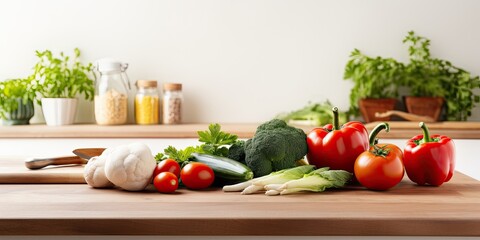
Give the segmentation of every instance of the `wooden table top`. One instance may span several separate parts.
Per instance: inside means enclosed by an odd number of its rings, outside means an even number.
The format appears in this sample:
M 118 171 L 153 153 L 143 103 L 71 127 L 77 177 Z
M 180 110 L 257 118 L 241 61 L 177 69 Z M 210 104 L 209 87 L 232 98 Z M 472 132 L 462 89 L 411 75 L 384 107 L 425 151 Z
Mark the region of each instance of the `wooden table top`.
M 218 189 L 202 191 L 179 190 L 176 194 L 157 194 L 151 187 L 143 192 L 127 192 L 114 189 L 104 190 L 93 189 L 84 184 L 0 184 L 0 235 L 103 235 L 107 234 L 138 235 L 288 235 L 296 236 L 315 235 L 347 235 L 388 236 L 392 235 L 411 236 L 480 236 L 480 182 L 457 172 L 451 181 L 440 187 L 419 187 L 405 179 L 397 187 L 385 192 L 371 191 L 355 187 L 318 193 L 299 194 L 286 196 L 244 195 L 237 193 L 225 193 Z
M 193 123 L 191 124 L 169 125 L 129 125 L 101 126 L 93 124 L 81 124 L 51 127 L 44 125 L 38 124 L 18 126 L 0 126 L 0 138 L 198 138 L 197 131 L 202 131 L 208 129 L 208 123 Z M 480 122 L 439 122 L 427 124 L 433 134 L 439 134 L 446 135 L 452 138 L 461 139 L 480 139 Z M 378 137 L 385 138 L 407 139 L 422 133 L 417 122 L 393 122 L 389 122 L 392 130 L 388 133 L 381 132 Z M 259 123 L 221 123 L 223 131 L 235 134 L 242 138 L 252 138 Z M 295 125 L 302 129 L 307 133 L 315 127 Z M 372 130 L 378 123 L 375 122 L 366 124 L 367 130 Z

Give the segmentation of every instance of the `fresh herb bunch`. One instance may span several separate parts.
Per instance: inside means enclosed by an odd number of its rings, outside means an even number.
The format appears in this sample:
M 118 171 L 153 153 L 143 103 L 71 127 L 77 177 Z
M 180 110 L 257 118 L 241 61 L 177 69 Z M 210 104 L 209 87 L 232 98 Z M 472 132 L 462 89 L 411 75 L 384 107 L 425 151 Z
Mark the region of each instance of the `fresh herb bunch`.
M 14 111 L 18 108 L 18 103 L 17 99 L 21 98 L 24 105 L 29 101 L 33 101 L 35 97 L 35 85 L 31 78 L 26 78 L 24 79 L 13 79 L 0 82 L 0 118 L 5 119 L 7 113 Z
M 204 153 L 210 154 L 218 156 L 227 157 L 228 155 L 228 147 L 236 142 L 239 136 L 221 131 L 221 125 L 217 124 L 209 124 L 209 130 L 205 131 L 198 131 L 197 133 L 199 137 L 199 141 L 205 143 L 200 146 Z
M 411 30 L 403 40 L 403 44 L 407 44 L 409 53 L 409 64 L 404 64 L 391 58 L 384 58 L 380 57 L 372 58 L 362 54 L 357 48 L 352 52 L 350 58 L 345 68 L 344 79 L 350 79 L 354 82 L 354 86 L 351 91 L 350 96 L 350 113 L 358 116 L 358 100 L 362 98 L 390 98 L 397 97 L 398 93 L 397 91 L 399 86 L 404 86 L 410 89 L 411 95 L 416 96 L 429 96 L 444 97 L 447 105 L 447 120 L 465 121 L 471 114 L 475 103 L 480 103 L 480 96 L 474 91 L 480 88 L 480 78 L 454 65 L 448 61 L 431 57 L 430 48 L 430 40 L 424 37 L 418 36 Z
M 431 58 L 430 51 L 430 40 L 420 36 L 416 36 L 414 32 L 410 31 L 403 41 L 403 43 L 408 45 L 410 63 L 405 68 L 405 76 L 402 81 L 402 86 L 408 86 L 410 90 L 410 94 L 413 96 L 444 96 L 446 89 L 442 88 L 441 77 L 441 62 Z
M 79 94 L 83 94 L 87 100 L 93 100 L 94 92 L 94 81 L 93 64 L 91 63 L 84 65 L 79 61 L 80 53 L 79 49 L 75 47 L 73 59 L 61 52 L 59 57 L 54 57 L 51 51 L 47 50 L 42 52 L 36 50 L 36 54 L 39 60 L 34 69 L 33 78 L 38 81 L 38 92 L 45 98 L 75 98 Z M 42 103 L 38 101 L 40 105 Z
M 404 65 L 392 58 L 383 58 L 379 56 L 374 58 L 368 56 L 364 54 L 359 49 L 354 49 L 351 54 L 344 71 L 344 80 L 350 79 L 355 83 L 350 94 L 350 108 L 349 113 L 353 115 L 357 116 L 359 112 L 358 105 L 358 101 L 363 98 L 396 98 L 398 95 L 398 87 L 401 81 L 401 74 L 404 68 Z
M 183 162 L 188 161 L 191 157 L 192 153 L 199 152 L 200 148 L 198 147 L 196 147 L 190 146 L 182 150 L 179 150 L 172 146 L 168 146 L 164 151 L 165 155 L 168 155 L 168 157 L 173 159 L 180 163 Z M 158 155 L 155 157 L 158 162 L 158 156 L 160 155 Z M 164 159 L 159 159 L 162 160 Z
M 408 46 L 410 62 L 405 69 L 402 85 L 410 88 L 411 95 L 416 96 L 436 96 L 445 98 L 447 105 L 447 116 L 448 120 L 456 120 L 465 121 L 471 115 L 471 111 L 475 104 L 480 102 L 480 96 L 473 91 L 480 87 L 480 80 L 479 76 L 472 76 L 471 73 L 455 66 L 451 62 L 444 60 L 430 57 L 430 40 L 424 37 L 418 36 L 411 30 L 403 41 Z
M 192 153 L 204 153 L 223 157 L 227 157 L 229 153 L 229 147 L 237 142 L 238 136 L 233 134 L 228 133 L 221 131 L 221 126 L 218 124 L 210 124 L 208 130 L 204 131 L 198 131 L 199 141 L 205 143 L 198 146 L 190 146 L 184 149 L 179 150 L 172 146 L 168 146 L 164 151 L 164 153 L 158 153 L 155 157 L 156 161 L 161 161 L 168 157 L 174 159 L 179 163 L 188 161 L 191 157 Z

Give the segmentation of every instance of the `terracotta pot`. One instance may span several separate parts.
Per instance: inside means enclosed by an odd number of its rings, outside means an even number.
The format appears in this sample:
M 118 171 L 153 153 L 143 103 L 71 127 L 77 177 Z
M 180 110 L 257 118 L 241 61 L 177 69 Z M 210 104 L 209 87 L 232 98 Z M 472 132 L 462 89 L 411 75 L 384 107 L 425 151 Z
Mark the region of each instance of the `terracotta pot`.
M 379 112 L 380 113 L 386 112 L 387 111 L 394 110 L 396 102 L 396 99 L 391 98 L 379 99 L 367 98 L 365 99 L 360 99 L 359 102 L 359 107 L 363 118 L 364 118 L 365 122 L 384 121 L 389 121 L 391 117 L 382 117 L 384 118 L 375 117 L 375 113 Z
M 404 99 L 405 105 L 408 112 L 414 114 L 422 116 L 427 116 L 432 118 L 436 121 L 438 121 L 443 107 L 444 102 L 444 98 L 440 97 L 418 97 L 406 96 Z

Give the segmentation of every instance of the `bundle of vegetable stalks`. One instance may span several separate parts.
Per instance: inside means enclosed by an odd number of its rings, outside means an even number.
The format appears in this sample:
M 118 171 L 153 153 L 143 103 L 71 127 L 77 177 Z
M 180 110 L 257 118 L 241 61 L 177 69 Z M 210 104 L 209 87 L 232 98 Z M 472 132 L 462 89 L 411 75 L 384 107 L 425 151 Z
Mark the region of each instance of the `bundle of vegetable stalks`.
M 229 192 L 241 191 L 241 194 L 249 194 L 258 193 L 264 191 L 266 195 L 270 196 L 277 195 L 283 195 L 295 193 L 303 191 L 317 192 L 321 192 L 328 188 L 339 188 L 344 186 L 351 178 L 352 174 L 343 170 L 329 170 L 328 167 L 317 169 L 312 165 L 306 165 L 274 172 L 268 175 L 252 179 L 248 181 L 233 185 L 224 186 L 222 191 Z

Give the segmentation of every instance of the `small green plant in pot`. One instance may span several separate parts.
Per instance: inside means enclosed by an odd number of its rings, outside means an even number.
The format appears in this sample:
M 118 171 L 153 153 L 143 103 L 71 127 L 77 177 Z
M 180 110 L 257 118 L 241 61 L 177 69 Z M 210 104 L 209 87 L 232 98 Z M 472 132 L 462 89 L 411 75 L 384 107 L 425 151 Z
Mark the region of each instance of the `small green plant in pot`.
M 59 57 L 53 56 L 52 52 L 48 50 L 41 52 L 37 50 L 36 54 L 39 60 L 35 66 L 33 76 L 38 82 L 38 92 L 41 97 L 39 104 L 41 104 L 44 115 L 47 125 L 52 126 L 73 124 L 75 118 L 77 103 L 77 95 L 83 95 L 89 101 L 93 100 L 94 92 L 94 81 L 93 64 L 89 62 L 86 66 L 79 62 L 80 50 L 75 48 L 73 59 L 61 52 Z
M 385 112 L 394 109 L 398 92 L 398 86 L 401 80 L 401 73 L 404 69 L 404 65 L 394 59 L 378 57 L 373 58 L 366 55 L 355 49 L 351 54 L 346 66 L 344 74 L 344 79 L 353 81 L 354 85 L 350 94 L 350 114 L 356 116 L 361 112 L 362 116 L 366 122 L 390 120 L 387 118 L 379 118 L 374 115 L 378 112 Z
M 417 35 L 412 31 L 408 33 L 403 42 L 408 45 L 410 62 L 405 69 L 405 72 L 402 84 L 410 89 L 410 96 L 405 97 L 405 104 L 408 111 L 415 114 L 429 116 L 436 120 L 439 119 L 442 107 L 445 101 L 447 106 L 446 113 L 447 120 L 465 121 L 471 115 L 471 111 L 475 103 L 480 102 L 480 97 L 473 90 L 480 87 L 480 80 L 478 76 L 473 76 L 468 72 L 460 68 L 454 66 L 448 61 L 431 57 L 430 52 L 430 40 Z
M 24 125 L 29 124 L 30 119 L 34 116 L 34 108 L 33 101 L 35 97 L 35 87 L 34 82 L 29 78 L 24 79 L 13 79 L 0 82 L 0 116 L 3 125 Z

